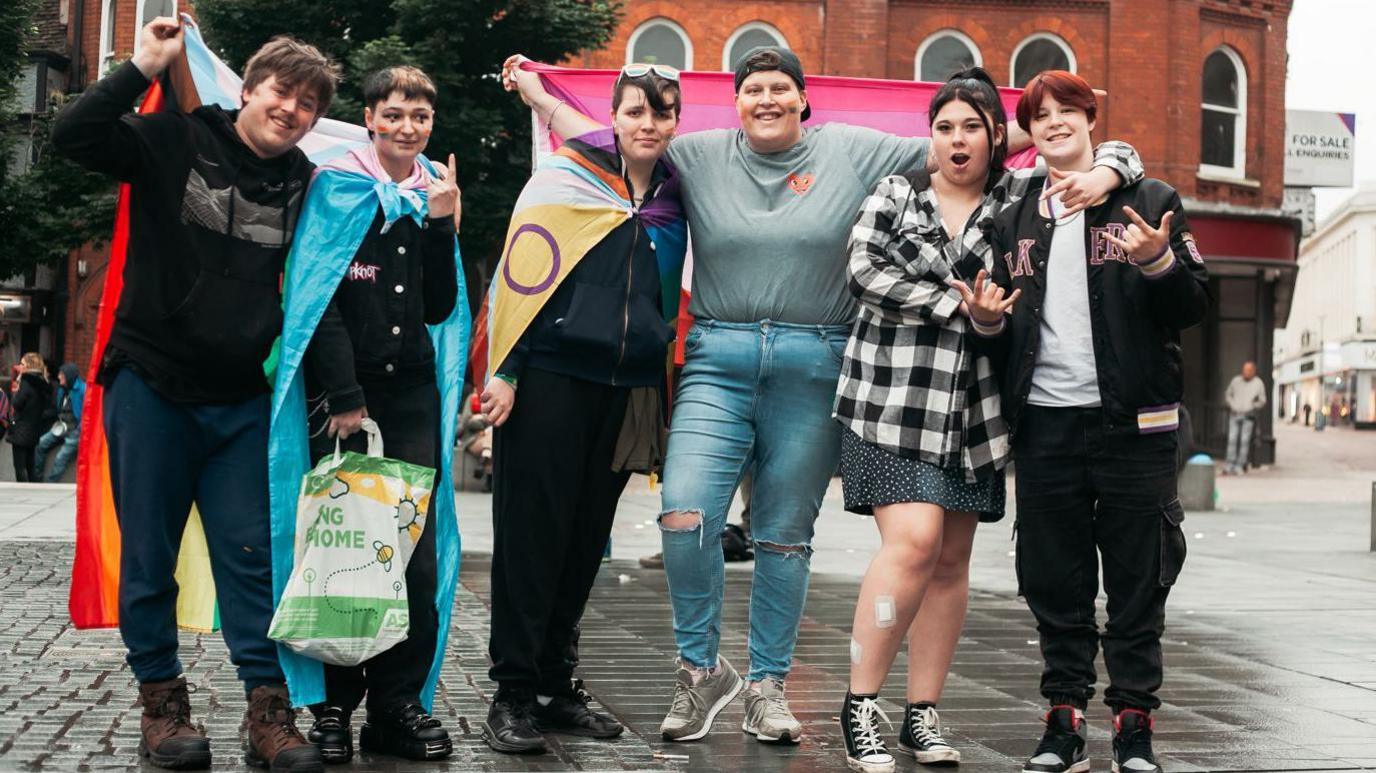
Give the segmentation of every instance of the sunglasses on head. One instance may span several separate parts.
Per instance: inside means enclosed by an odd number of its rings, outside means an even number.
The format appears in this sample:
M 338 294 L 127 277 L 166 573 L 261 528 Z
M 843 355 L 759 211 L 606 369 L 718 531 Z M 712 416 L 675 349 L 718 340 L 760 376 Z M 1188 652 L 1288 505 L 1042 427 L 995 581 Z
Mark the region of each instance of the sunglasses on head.
M 680 80 L 680 71 L 672 66 L 657 64 L 634 63 L 624 66 L 620 72 L 620 78 L 638 78 L 653 73 L 662 78 L 676 82 Z

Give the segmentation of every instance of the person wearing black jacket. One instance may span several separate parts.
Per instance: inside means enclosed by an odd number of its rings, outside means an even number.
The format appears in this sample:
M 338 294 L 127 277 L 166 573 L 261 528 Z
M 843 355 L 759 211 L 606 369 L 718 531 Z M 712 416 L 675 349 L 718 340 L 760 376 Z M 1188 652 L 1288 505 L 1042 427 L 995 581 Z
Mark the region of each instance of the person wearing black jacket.
M 145 26 L 134 58 L 92 86 L 59 116 L 51 135 L 56 149 L 89 169 L 127 181 L 131 224 L 122 293 L 100 371 L 113 498 L 122 535 L 119 624 L 144 707 L 140 753 L 157 766 L 182 769 L 210 767 L 210 747 L 203 730 L 191 722 L 187 687 L 178 656 L 175 573 L 180 541 L 193 503 L 204 524 L 225 640 L 248 697 L 246 759 L 252 765 L 300 771 L 323 769 L 319 753 L 297 730 L 275 643 L 266 637 L 273 610 L 267 471 L 269 391 L 262 364 L 282 326 L 280 276 L 312 165 L 296 146 L 328 108 L 337 82 L 337 67 L 316 49 L 286 37 L 273 39 L 248 60 L 238 112 L 208 104 L 193 111 L 129 115 L 129 108 L 159 74 L 183 57 L 183 29 L 175 19 L 160 17 Z
M 435 351 L 426 325 L 444 322 L 456 307 L 458 287 L 454 263 L 458 195 L 452 154 L 445 179 L 431 178 L 418 160 L 432 131 L 436 90 L 431 79 L 415 67 L 386 67 L 364 80 L 365 119 L 374 143 L 356 154 L 367 160 L 366 169 L 405 188 L 426 190 L 427 215 L 422 223 L 405 215 L 388 223 L 380 207 L 316 328 L 305 357 L 312 464 L 333 453 L 337 436 L 346 450 L 365 452 L 364 435 L 358 431 L 365 416 L 379 424 L 388 457 L 435 469 L 440 465 L 440 394 L 436 379 Z M 428 523 L 405 570 L 410 624 L 405 640 L 356 667 L 325 665 L 326 704 L 312 707 L 317 719 L 308 735 L 321 749 L 327 763 L 347 762 L 353 754 L 349 717 L 367 695 L 367 717 L 359 738 L 362 749 L 418 760 L 438 759 L 452 754 L 452 742 L 440 722 L 425 711 L 419 699 L 434 660 L 438 620 L 435 604 L 437 576 L 436 529 Z
M 991 235 L 997 253 L 991 285 L 981 271 L 973 286 L 959 288 L 1000 374 L 1002 403 L 1012 442 L 1017 475 L 1016 563 L 1020 590 L 1037 620 L 1044 663 L 1040 690 L 1049 703 L 1044 738 L 1024 767 L 1025 773 L 1059 773 L 1088 770 L 1083 713 L 1094 690 L 1096 653 L 1102 643 L 1110 681 L 1104 699 L 1114 712 L 1113 769 L 1144 773 L 1158 772 L 1151 746 L 1151 712 L 1159 706 L 1165 601 L 1186 557 L 1177 492 L 1176 431 L 1183 390 L 1179 331 L 1201 322 L 1208 308 L 1207 274 L 1176 192 L 1160 180 L 1148 179 L 1122 188 L 1082 213 L 1066 217 L 1058 199 L 1029 196 L 997 217 Z M 1090 136 L 1097 104 L 1088 84 L 1070 72 L 1047 71 L 1032 79 L 1018 105 L 1016 116 L 1050 166 L 1065 172 L 1088 169 L 1093 157 Z M 1099 579 L 1097 550 L 1101 556 L 1109 619 L 1101 635 L 1094 619 Z
M 12 397 L 13 420 L 5 440 L 12 445 L 13 462 L 16 482 L 41 482 L 41 477 L 35 467 L 35 449 L 44 433 L 52 422 L 53 388 L 46 374 L 46 366 L 40 354 L 30 352 L 22 356 L 18 388 Z
M 660 274 L 653 241 L 640 212 L 668 189 L 669 169 L 659 160 L 679 120 L 679 85 L 656 66 L 629 65 L 615 83 L 612 101 L 615 149 L 572 140 L 567 145 L 605 176 L 624 180 L 634 213 L 585 254 L 531 322 L 486 387 L 481 406 L 494 425 L 494 550 L 492 570 L 491 679 L 500 685 L 482 732 L 492 749 L 505 753 L 542 752 L 547 748 L 541 730 L 610 739 L 624 732 L 619 721 L 589 709 L 580 681 L 576 681 L 578 625 L 607 544 L 618 501 L 631 473 L 613 463 L 628 415 L 650 404 L 649 432 L 661 429 L 668 349 L 674 333 L 662 315 Z

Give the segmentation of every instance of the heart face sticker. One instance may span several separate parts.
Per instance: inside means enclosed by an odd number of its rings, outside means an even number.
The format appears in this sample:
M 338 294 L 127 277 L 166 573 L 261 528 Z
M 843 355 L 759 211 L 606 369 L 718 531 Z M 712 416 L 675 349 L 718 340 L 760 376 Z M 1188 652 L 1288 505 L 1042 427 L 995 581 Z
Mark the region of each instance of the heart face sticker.
M 815 179 L 813 174 L 808 173 L 803 175 L 790 174 L 787 181 L 790 188 L 796 195 L 804 195 L 809 191 Z

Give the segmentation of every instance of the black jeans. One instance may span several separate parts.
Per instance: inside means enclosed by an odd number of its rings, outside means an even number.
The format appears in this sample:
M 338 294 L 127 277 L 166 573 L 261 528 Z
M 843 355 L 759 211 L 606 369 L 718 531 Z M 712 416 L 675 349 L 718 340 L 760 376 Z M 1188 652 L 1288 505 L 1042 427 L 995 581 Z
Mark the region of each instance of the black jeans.
M 528 367 L 520 380 L 516 401 L 508 421 L 494 431 L 494 544 L 491 583 L 490 678 L 504 688 L 536 689 L 543 695 L 566 690 L 577 663 L 578 625 L 604 553 L 620 496 L 629 479 L 629 473 L 613 473 L 610 466 L 630 391 Z
M 366 696 L 368 713 L 380 712 L 404 702 L 418 702 L 434 660 L 438 628 L 438 613 L 435 606 L 437 576 L 436 527 L 429 520 L 406 568 L 409 624 L 407 639 L 357 666 L 324 665 L 326 705 L 339 706 L 351 714 Z M 401 387 L 391 387 L 364 382 L 363 386 L 368 414 L 380 427 L 386 457 L 434 468 L 439 465 L 439 393 L 435 382 Z M 321 431 L 310 440 L 313 464 L 334 450 L 334 441 Z M 343 450 L 366 453 L 366 433 L 359 432 L 340 443 Z M 311 432 L 315 433 L 324 411 L 316 413 Z
M 1166 599 L 1185 558 L 1185 540 L 1180 524 L 1184 517 L 1176 492 L 1175 433 L 1143 435 L 1105 432 L 1101 409 L 1049 408 L 1028 405 L 1014 441 L 1017 502 L 1017 566 L 1020 591 L 1037 621 L 1044 663 L 1040 692 L 1050 701 L 1085 707 L 1094 692 L 1096 654 L 1102 641 L 1109 682 L 1104 701 L 1113 708 L 1155 709 L 1161 704 L 1155 694 L 1162 681 L 1161 636 L 1164 630 Z M 1097 627 L 1095 601 L 1099 587 L 1098 558 L 1102 557 L 1108 619 L 1102 634 Z
M 41 477 L 35 471 L 35 454 L 36 446 L 30 446 L 12 445 L 12 458 L 16 482 L 41 482 Z

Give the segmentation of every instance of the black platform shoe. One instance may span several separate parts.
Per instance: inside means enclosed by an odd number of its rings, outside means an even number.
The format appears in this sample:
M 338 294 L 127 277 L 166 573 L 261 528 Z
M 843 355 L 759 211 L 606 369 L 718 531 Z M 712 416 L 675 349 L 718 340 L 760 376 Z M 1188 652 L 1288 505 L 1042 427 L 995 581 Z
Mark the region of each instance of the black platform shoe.
M 371 712 L 360 733 L 360 747 L 365 751 L 396 756 L 416 761 L 435 760 L 449 756 L 453 751 L 452 741 L 438 719 L 429 715 L 418 702 L 407 702 L 395 706 L 379 714 Z

